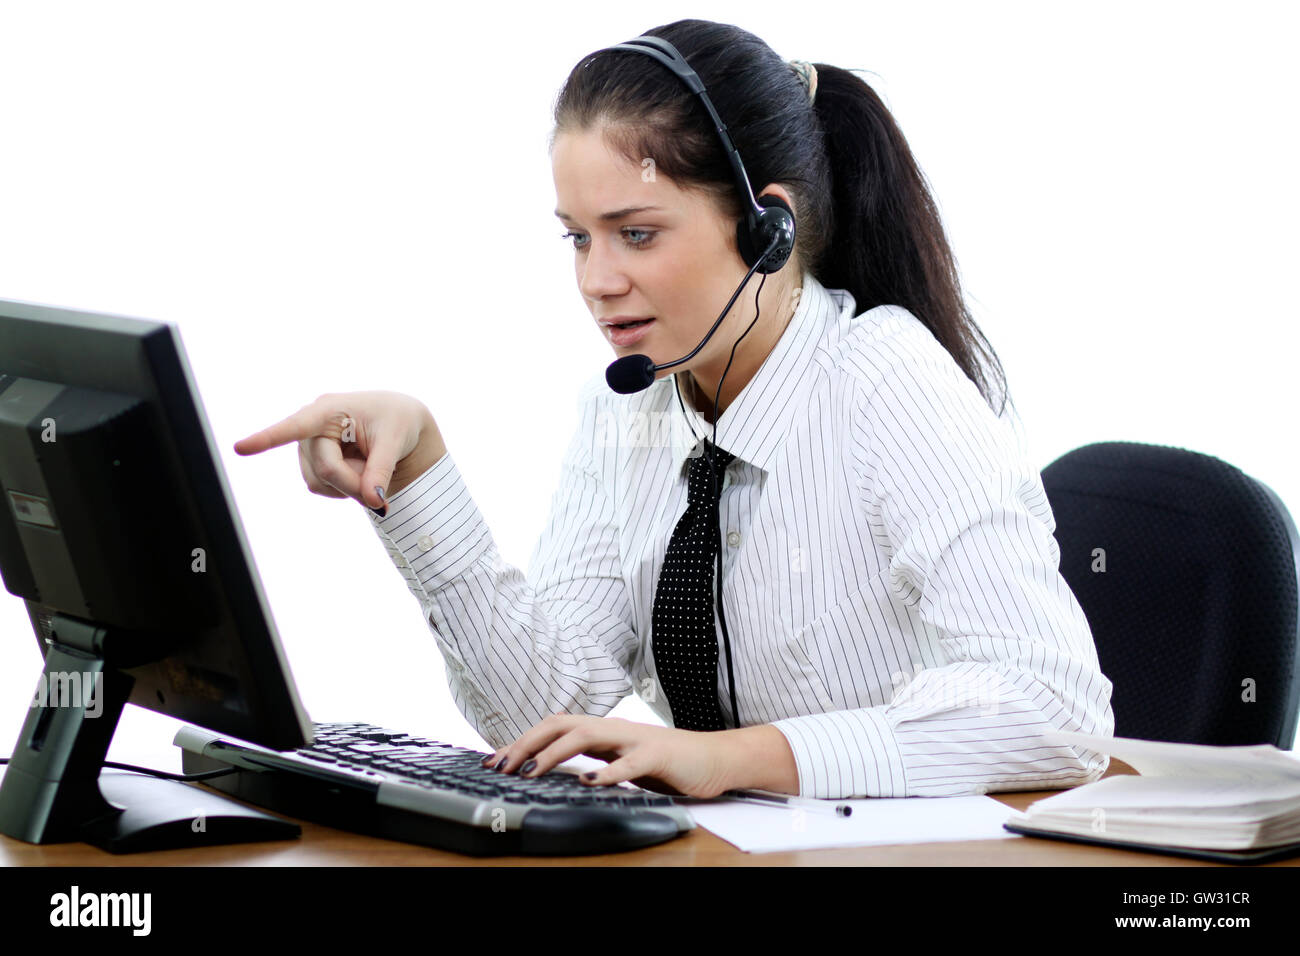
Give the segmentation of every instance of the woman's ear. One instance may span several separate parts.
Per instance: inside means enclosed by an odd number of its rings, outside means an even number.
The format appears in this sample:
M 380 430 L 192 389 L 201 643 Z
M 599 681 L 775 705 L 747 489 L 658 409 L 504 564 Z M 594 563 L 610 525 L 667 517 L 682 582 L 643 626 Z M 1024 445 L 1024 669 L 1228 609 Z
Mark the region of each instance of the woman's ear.
M 782 199 L 790 208 L 795 215 L 797 220 L 798 211 L 791 195 L 782 185 L 773 183 L 764 188 L 755 198 L 768 195 L 775 195 Z
M 747 265 L 765 274 L 770 274 L 783 269 L 793 253 L 796 237 L 796 218 L 788 191 L 776 184 L 771 184 L 756 197 L 758 204 L 764 208 L 756 223 L 751 223 L 747 216 L 736 225 L 737 245 L 742 261 Z

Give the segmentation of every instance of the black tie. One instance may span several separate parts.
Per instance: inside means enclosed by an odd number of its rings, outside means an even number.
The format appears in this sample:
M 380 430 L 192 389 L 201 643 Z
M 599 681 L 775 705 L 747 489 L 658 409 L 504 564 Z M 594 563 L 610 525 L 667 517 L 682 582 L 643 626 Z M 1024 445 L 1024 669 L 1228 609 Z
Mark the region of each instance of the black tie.
M 718 553 L 719 504 L 711 486 L 710 449 L 720 494 L 724 469 L 735 457 L 705 440 L 705 452 L 689 461 L 688 506 L 670 538 L 657 586 L 652 615 L 652 652 L 658 680 L 668 700 L 675 728 L 712 731 L 725 729 L 717 695 L 718 650 L 713 597 L 714 564 Z

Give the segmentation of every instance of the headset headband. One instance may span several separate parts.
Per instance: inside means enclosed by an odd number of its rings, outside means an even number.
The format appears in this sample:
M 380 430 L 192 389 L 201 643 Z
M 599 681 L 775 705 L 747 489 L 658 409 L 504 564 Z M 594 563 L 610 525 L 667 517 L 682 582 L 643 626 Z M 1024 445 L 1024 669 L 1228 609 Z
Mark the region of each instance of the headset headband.
M 763 210 L 756 199 L 740 157 L 700 78 L 679 51 L 669 42 L 659 37 L 642 36 L 606 49 L 611 50 L 624 50 L 649 55 L 668 68 L 685 83 L 690 90 L 699 97 L 715 127 L 736 180 L 745 207 L 745 218 L 748 231 L 754 231 Z

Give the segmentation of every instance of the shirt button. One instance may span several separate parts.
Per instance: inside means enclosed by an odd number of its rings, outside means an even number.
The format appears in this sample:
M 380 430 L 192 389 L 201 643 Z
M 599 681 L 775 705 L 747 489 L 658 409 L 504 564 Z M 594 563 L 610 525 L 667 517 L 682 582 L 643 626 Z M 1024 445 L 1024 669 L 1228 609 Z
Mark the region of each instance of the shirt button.
M 423 552 L 429 551 L 433 546 L 433 542 L 430 536 L 426 535 L 422 535 L 417 541 L 418 548 Z
M 740 544 L 741 537 L 739 533 L 735 531 L 732 531 L 727 534 L 727 544 L 732 547 L 736 547 Z

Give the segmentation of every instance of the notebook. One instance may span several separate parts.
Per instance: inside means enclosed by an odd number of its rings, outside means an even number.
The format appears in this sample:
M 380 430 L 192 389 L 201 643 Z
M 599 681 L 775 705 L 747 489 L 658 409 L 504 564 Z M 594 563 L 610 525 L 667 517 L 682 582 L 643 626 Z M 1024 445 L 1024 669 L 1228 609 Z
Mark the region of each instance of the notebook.
M 1218 747 L 1057 732 L 1045 736 L 1049 742 L 1080 746 L 1118 758 L 1133 767 L 1139 775 L 1116 775 L 1034 802 L 1022 813 L 1012 814 L 1003 826 L 1013 833 L 1233 863 L 1258 863 L 1300 854 L 1300 757 L 1271 745 Z

